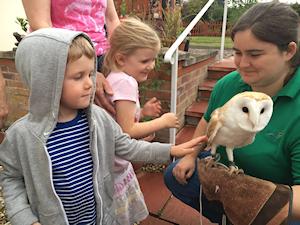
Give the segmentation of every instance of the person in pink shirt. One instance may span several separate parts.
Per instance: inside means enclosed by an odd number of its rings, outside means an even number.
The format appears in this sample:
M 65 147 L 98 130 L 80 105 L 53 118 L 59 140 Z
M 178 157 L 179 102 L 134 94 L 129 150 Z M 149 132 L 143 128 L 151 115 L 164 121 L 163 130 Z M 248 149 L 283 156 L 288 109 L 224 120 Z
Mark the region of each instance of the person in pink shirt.
M 87 33 L 93 42 L 96 50 L 98 66 L 98 71 L 101 71 L 101 68 L 105 52 L 109 49 L 109 44 L 108 40 L 114 29 L 119 23 L 119 19 L 114 4 L 113 0 L 22 0 L 26 15 L 29 21 L 30 27 L 32 31 L 42 28 L 50 27 L 63 28 Z M 95 103 L 102 106 L 111 113 L 115 113 L 114 109 L 105 98 L 105 93 L 112 96 L 112 91 L 102 74 L 98 73 L 97 80 L 97 87 L 95 99 Z M 105 31 L 104 25 L 107 27 Z
M 138 87 L 138 83 L 145 81 L 150 71 L 154 68 L 155 60 L 160 49 L 160 39 L 154 30 L 144 23 L 137 19 L 132 18 L 128 18 L 121 21 L 120 25 L 115 29 L 110 39 L 111 46 L 105 56 L 104 64 L 105 74 L 108 74 L 106 78 L 112 88 L 114 94 L 110 99 L 114 106 L 116 113 L 115 118 L 121 127 L 123 131 L 133 138 L 138 139 L 152 139 L 154 132 L 164 128 L 179 128 L 179 121 L 175 114 L 171 113 L 166 113 L 159 117 L 161 110 L 160 101 L 154 98 L 147 102 L 142 109 L 140 106 Z M 141 221 L 148 215 L 148 211 L 134 171 L 130 162 L 120 158 L 116 158 L 115 165 L 115 188 L 116 214 L 120 224 L 130 224 Z M 148 122 L 139 122 L 143 116 L 158 117 Z

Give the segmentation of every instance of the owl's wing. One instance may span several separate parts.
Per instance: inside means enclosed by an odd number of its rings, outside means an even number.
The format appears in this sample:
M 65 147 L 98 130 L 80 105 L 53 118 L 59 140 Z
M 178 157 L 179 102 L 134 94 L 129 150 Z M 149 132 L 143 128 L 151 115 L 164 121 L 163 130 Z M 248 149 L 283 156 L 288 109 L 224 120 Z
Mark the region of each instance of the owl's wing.
M 216 135 L 218 131 L 222 126 L 223 124 L 222 122 L 221 111 L 219 107 L 218 109 L 214 110 L 211 116 L 211 118 L 208 124 L 207 130 L 207 134 L 206 134 L 208 138 L 208 145 L 212 145 L 211 144 Z

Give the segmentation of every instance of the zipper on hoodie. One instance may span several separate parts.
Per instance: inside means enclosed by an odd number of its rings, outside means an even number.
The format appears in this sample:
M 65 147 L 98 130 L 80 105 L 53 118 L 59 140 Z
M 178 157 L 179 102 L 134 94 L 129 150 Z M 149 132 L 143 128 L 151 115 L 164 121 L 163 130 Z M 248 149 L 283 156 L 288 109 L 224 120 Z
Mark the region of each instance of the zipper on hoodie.
M 48 160 L 48 165 L 50 173 L 51 186 L 52 190 L 60 205 L 61 209 L 63 213 L 63 216 L 67 225 L 69 225 L 68 219 L 66 214 L 62 203 L 60 199 L 55 190 L 52 176 L 52 165 L 50 163 L 51 161 L 50 156 L 44 143 L 43 144 L 44 150 L 47 156 Z
M 100 201 L 100 225 L 104 224 L 103 223 L 103 219 L 104 215 L 103 210 L 103 202 L 101 196 L 100 192 L 99 194 L 98 176 L 99 170 L 99 166 L 97 166 L 100 162 L 97 154 L 93 154 L 93 151 L 92 153 L 91 149 L 93 145 L 94 139 L 95 123 L 94 119 L 92 119 L 90 120 L 94 123 L 91 123 L 91 127 L 90 131 L 91 133 L 90 137 L 92 137 L 92 139 L 90 143 L 90 149 L 92 156 L 95 160 L 95 184 L 94 182 L 95 187 L 95 191 Z

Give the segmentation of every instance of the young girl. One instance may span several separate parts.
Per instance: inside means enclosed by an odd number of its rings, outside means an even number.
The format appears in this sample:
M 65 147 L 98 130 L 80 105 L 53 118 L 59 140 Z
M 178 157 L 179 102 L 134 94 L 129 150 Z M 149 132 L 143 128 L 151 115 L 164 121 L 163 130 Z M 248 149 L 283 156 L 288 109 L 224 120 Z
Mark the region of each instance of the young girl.
M 150 121 L 144 122 L 139 122 L 143 116 L 148 116 L 157 117 L 161 112 L 160 102 L 154 98 L 149 101 L 145 104 L 144 108 L 140 108 L 138 89 L 138 83 L 145 81 L 149 73 L 154 67 L 155 63 L 155 59 L 160 49 L 160 40 L 154 29 L 137 19 L 129 18 L 122 21 L 120 25 L 115 29 L 111 37 L 110 42 L 111 47 L 106 55 L 104 64 L 109 73 L 107 79 L 111 86 L 114 94 L 111 98 L 116 110 L 116 120 L 120 125 L 125 133 L 127 133 L 133 138 L 139 139 L 152 136 L 154 132 L 164 128 L 178 128 L 179 122 L 176 116 L 172 113 L 165 113 L 160 117 Z M 133 169 L 131 163 L 120 158 L 116 158 L 115 169 L 115 189 L 116 211 L 117 217 L 121 224 L 131 224 L 143 220 L 149 214 L 145 204 L 143 196 L 140 190 L 138 182 Z

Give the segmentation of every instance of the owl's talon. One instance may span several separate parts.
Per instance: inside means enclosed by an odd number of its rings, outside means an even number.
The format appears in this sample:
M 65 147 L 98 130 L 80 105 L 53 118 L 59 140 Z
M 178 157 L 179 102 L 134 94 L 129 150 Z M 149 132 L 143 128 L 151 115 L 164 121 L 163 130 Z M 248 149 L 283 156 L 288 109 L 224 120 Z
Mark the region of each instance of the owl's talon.
M 230 161 L 229 162 L 229 171 L 230 175 L 235 174 L 243 174 L 244 172 L 243 170 L 238 168 L 234 162 Z
M 205 160 L 207 163 L 206 164 L 206 168 L 209 168 L 214 166 L 215 162 L 213 158 L 214 157 L 206 157 Z
M 221 158 L 219 153 L 215 153 L 217 154 L 212 154 L 212 156 L 215 162 L 218 162 L 220 159 Z

